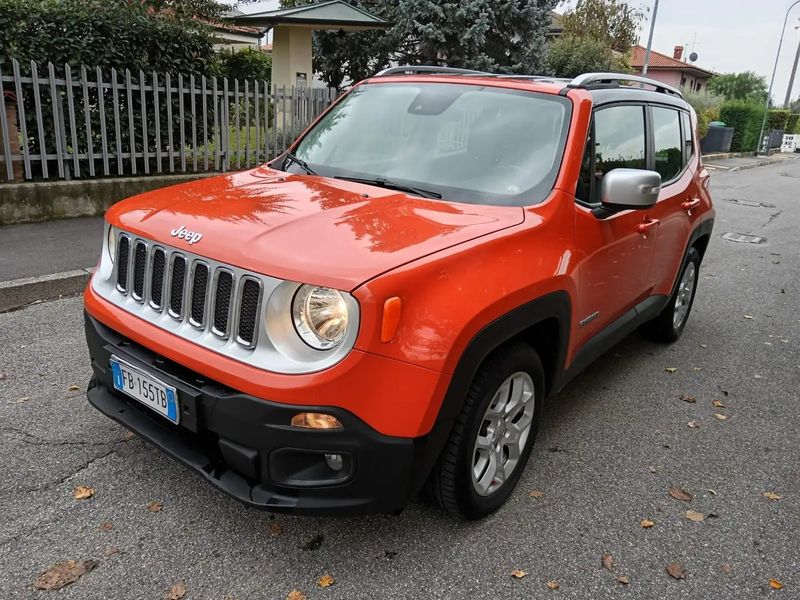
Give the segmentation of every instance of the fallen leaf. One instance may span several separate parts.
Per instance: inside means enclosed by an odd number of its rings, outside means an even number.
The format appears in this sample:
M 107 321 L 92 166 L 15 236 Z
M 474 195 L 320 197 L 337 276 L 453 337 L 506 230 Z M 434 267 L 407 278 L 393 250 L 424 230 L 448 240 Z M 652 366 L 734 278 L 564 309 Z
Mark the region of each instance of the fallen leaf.
M 17 399 L 12 399 L 7 401 L 8 404 L 19 404 L 27 402 L 31 400 L 31 398 L 29 397 L 21 397 Z
M 698 428 L 699 426 L 697 422 L 695 421 L 689 421 L 687 425 L 690 428 Z
M 687 394 L 681 394 L 680 397 L 681 400 L 688 403 L 695 403 L 696 399 L 693 397 Z
M 183 598 L 186 594 L 186 588 L 183 582 L 179 581 L 171 586 L 171 587 L 166 593 L 163 600 L 179 600 Z
M 331 575 L 326 573 L 317 580 L 317 585 L 322 588 L 327 588 L 335 583 L 335 579 Z
M 616 578 L 617 582 L 624 585 L 628 585 L 630 582 L 629 576 L 621 575 Z
M 712 489 L 708 489 L 707 491 L 712 495 L 717 495 L 717 493 L 716 491 Z
M 682 566 L 678 563 L 671 563 L 666 566 L 666 570 L 671 577 L 678 580 L 686 578 L 686 572 Z
M 0 381 L 1 381 L 7 378 L 7 374 L 3 372 L 0 372 Z
M 56 590 L 75 582 L 81 577 L 96 567 L 97 563 L 92 560 L 85 560 L 81 561 L 71 560 L 66 560 L 53 565 L 39 575 L 34 585 L 37 590 Z
M 100 525 L 98 529 L 102 531 L 109 531 L 113 529 L 113 525 L 112 523 L 108 521 L 103 521 Z
M 607 571 L 612 571 L 614 567 L 614 563 L 613 556 L 607 553 L 602 555 L 601 560 L 602 565 Z
M 521 579 L 527 576 L 529 574 L 525 571 L 517 569 L 513 569 L 511 572 L 511 576 L 516 579 Z
M 668 367 L 664 369 L 666 370 L 665 371 L 669 373 L 673 373 L 677 372 L 678 369 L 674 367 Z
M 283 526 L 275 522 L 271 522 L 268 527 L 270 534 L 274 537 L 280 536 L 283 532 Z
M 159 512 L 163 510 L 163 503 L 160 501 L 154 500 L 147 503 L 146 507 L 149 512 L 155 513 Z
M 296 589 L 292 589 L 289 593 L 286 598 L 286 600 L 307 600 L 305 595 L 300 591 Z
M 81 387 L 75 384 L 72 384 L 67 387 L 68 391 L 78 391 L 82 388 Z
M 779 590 L 784 588 L 784 585 L 779 581 L 777 579 L 771 578 L 769 581 L 769 586 L 773 589 Z
M 124 440 L 129 440 L 134 438 L 135 437 L 135 433 L 131 431 L 127 431 L 124 437 Z
M 538 499 L 542 498 L 544 495 L 543 491 L 538 490 L 534 490 L 529 493 L 530 497 Z
M 657 469 L 655 467 L 651 466 L 649 468 L 649 472 L 654 474 L 657 473 Z
M 702 371 L 702 367 L 692 367 L 693 372 L 694 371 L 698 371 L 696 372 Z
M 753 319 L 753 316 L 749 315 L 744 315 L 745 320 L 746 319 L 751 320 Z
M 557 581 L 551 580 L 546 583 L 546 586 L 551 590 L 557 590 L 561 587 Z
M 122 551 L 117 547 L 110 547 L 110 548 L 106 550 L 105 555 L 110 556 L 118 554 Z
M 712 401 L 713 406 L 714 406 L 718 408 L 725 408 L 725 404 L 720 400 L 716 399 Z
M 82 485 L 74 488 L 73 495 L 75 500 L 83 500 L 91 498 L 95 493 L 95 489 L 91 487 Z
M 701 342 L 700 347 L 705 349 L 708 348 L 707 344 L 702 344 Z
M 694 497 L 689 492 L 681 488 L 673 486 L 669 489 L 668 493 L 672 498 L 683 501 L 691 501 Z
M 700 522 L 704 521 L 705 516 L 701 513 L 690 509 L 691 510 L 687 510 L 685 514 L 686 518 L 694 522 Z
M 726 563 L 721 565 L 720 570 L 724 573 L 728 575 L 732 574 L 732 567 L 731 565 Z
M 715 413 L 714 416 L 717 419 L 721 421 L 724 421 L 728 419 L 729 418 L 725 415 L 719 413 Z
M 324 534 L 320 533 L 313 537 L 301 546 L 301 549 L 307 551 L 315 551 L 319 549 L 322 545 L 325 538 Z
M 653 527 L 655 523 L 654 521 L 648 519 L 644 519 L 640 521 L 641 528 L 642 527 L 648 529 Z
M 762 495 L 770 500 L 775 501 L 782 499 L 782 496 L 778 494 L 771 491 L 767 491 L 762 494 Z

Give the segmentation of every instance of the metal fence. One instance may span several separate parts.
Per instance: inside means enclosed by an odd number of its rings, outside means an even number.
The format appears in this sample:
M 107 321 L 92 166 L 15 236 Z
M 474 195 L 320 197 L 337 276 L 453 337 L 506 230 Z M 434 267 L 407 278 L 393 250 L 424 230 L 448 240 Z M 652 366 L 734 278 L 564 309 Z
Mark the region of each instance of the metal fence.
M 15 60 L 0 67 L 0 181 L 64 179 L 243 169 L 269 160 L 284 151 L 296 136 L 337 97 L 335 88 L 276 87 L 268 82 L 138 72 L 81 68 L 75 71 L 67 64 L 59 73 L 50 62 L 44 74 L 35 62 L 22 66 Z

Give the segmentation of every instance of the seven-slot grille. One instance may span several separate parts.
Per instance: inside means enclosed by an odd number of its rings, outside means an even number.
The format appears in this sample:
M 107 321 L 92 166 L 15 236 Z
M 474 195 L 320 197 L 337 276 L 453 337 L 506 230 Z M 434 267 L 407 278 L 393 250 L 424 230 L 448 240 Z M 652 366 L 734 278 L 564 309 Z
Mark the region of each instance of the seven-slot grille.
M 240 275 L 238 283 L 232 271 L 221 265 L 212 270 L 206 262 L 198 258 L 190 258 L 178 251 L 155 245 L 151 242 L 121 233 L 118 238 L 116 264 L 116 286 L 118 291 L 159 312 L 166 310 L 171 317 L 182 322 L 186 321 L 200 330 L 209 329 L 216 336 L 226 339 L 234 332 L 233 336 L 238 344 L 249 348 L 255 346 L 258 328 L 257 324 L 262 302 L 262 283 L 256 276 Z

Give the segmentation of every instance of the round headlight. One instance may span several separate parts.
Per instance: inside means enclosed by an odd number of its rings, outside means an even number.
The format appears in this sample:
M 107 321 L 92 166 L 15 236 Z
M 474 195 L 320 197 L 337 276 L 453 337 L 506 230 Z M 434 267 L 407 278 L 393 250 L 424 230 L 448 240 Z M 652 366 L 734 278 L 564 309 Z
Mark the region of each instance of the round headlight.
M 113 227 L 108 227 L 107 242 L 106 246 L 112 263 L 113 264 L 115 260 L 116 256 L 116 235 Z
M 295 329 L 302 340 L 311 347 L 318 350 L 325 350 L 333 348 L 341 342 L 345 335 L 348 323 L 348 308 L 343 296 L 339 291 L 333 289 L 308 285 L 303 285 L 297 291 L 293 299 L 292 314 Z

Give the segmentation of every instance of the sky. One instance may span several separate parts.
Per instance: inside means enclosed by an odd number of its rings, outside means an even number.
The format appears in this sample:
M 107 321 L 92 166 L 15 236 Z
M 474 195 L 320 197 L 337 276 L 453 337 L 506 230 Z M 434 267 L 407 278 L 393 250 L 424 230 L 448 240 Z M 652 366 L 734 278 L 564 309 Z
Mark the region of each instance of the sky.
M 660 0 L 653 43 L 653 50 L 672 56 L 673 46 L 686 45 L 688 52 L 696 51 L 699 57 L 696 63 L 699 67 L 718 72 L 754 71 L 770 80 L 784 17 L 793 0 Z M 773 96 L 776 103 L 783 103 L 792 66 L 800 38 L 800 11 L 799 4 L 791 11 L 776 75 Z M 631 0 L 630 4 L 650 10 L 642 28 L 640 43 L 646 45 L 654 0 Z M 249 13 L 278 8 L 279 0 L 264 0 L 239 7 L 244 12 Z M 792 98 L 800 98 L 800 72 L 795 81 Z M 571 0 L 561 3 L 557 10 L 561 11 L 575 3 Z

